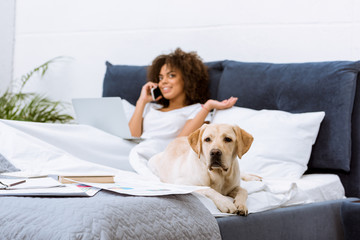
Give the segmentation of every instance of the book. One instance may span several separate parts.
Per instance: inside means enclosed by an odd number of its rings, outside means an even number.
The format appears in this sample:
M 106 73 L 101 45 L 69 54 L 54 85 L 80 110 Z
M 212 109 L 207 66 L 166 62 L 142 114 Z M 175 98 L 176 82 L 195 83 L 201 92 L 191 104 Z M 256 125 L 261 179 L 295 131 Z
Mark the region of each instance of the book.
M 66 184 L 78 182 L 93 183 L 114 183 L 114 176 L 108 175 L 104 175 L 102 176 L 59 176 L 59 182 Z

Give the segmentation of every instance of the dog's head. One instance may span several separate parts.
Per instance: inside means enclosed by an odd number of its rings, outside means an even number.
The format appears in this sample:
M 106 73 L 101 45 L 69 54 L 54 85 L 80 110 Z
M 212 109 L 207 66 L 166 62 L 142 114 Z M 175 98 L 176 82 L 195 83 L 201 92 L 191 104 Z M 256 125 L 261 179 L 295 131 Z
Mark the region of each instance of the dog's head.
M 188 138 L 189 143 L 194 152 L 198 155 L 199 159 L 203 155 L 209 170 L 219 169 L 226 172 L 231 167 L 232 163 L 236 158 L 237 155 L 240 158 L 248 151 L 253 141 L 253 137 L 248 133 L 239 127 L 226 124 L 204 124 L 202 127 L 192 133 Z

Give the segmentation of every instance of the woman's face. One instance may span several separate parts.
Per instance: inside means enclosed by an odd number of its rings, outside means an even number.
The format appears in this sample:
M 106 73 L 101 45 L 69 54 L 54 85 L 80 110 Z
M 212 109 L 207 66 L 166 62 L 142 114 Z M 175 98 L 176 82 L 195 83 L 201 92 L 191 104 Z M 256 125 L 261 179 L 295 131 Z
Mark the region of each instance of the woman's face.
M 164 98 L 168 99 L 170 101 L 181 101 L 185 102 L 184 82 L 182 78 L 182 75 L 180 71 L 169 66 L 165 64 L 162 67 L 159 74 L 159 84 L 158 84 Z

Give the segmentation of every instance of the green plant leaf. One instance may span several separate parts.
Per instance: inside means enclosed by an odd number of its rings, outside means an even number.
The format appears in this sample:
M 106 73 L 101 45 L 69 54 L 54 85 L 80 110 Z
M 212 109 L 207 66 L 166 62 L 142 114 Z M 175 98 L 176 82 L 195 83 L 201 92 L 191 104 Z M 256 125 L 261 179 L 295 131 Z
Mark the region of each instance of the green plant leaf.
M 65 57 L 57 57 L 48 61 L 25 74 L 20 79 L 20 87 L 16 92 L 12 92 L 9 88 L 0 96 L 0 118 L 2 119 L 26 121 L 43 122 L 53 122 L 66 123 L 73 120 L 72 116 L 64 113 L 69 105 L 60 101 L 52 101 L 45 96 L 34 92 L 24 93 L 22 91 L 24 87 L 29 80 L 35 73 L 40 73 L 43 77 L 49 68 L 49 65 Z M 18 84 L 17 82 L 12 84 Z

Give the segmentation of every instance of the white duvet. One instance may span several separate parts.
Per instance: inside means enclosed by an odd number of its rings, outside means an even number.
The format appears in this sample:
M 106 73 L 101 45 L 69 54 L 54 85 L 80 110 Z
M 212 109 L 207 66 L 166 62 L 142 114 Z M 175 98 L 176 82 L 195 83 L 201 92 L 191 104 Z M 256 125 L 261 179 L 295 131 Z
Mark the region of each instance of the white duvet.
M 140 179 L 158 180 L 147 167 L 147 160 L 150 156 L 164 148 L 167 144 L 149 140 L 137 145 L 89 126 L 73 124 L 49 124 L 0 120 L 0 153 L 16 167 L 22 170 L 21 174 L 32 175 L 105 175 L 112 174 L 119 177 L 128 175 L 130 171 L 136 171 Z M 249 195 L 247 202 L 249 213 L 253 213 L 281 207 L 344 198 L 344 189 L 337 175 L 318 175 L 304 176 L 298 180 L 266 178 L 261 182 L 242 182 L 242 186 L 248 191 Z M 196 194 L 215 216 L 221 216 L 210 200 Z

